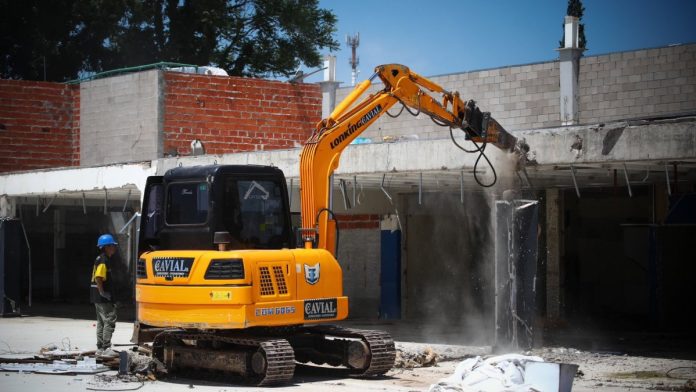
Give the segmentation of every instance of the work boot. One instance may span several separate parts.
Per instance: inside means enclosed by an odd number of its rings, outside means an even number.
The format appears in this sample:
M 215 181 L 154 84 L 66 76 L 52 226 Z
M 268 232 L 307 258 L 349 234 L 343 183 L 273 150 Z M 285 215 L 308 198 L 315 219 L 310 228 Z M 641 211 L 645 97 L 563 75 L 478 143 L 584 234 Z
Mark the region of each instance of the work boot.
M 104 350 L 100 348 L 95 351 L 95 356 L 102 356 L 104 351 Z
M 115 357 L 119 356 L 119 353 L 109 347 L 109 348 L 104 349 L 100 355 L 106 357 Z

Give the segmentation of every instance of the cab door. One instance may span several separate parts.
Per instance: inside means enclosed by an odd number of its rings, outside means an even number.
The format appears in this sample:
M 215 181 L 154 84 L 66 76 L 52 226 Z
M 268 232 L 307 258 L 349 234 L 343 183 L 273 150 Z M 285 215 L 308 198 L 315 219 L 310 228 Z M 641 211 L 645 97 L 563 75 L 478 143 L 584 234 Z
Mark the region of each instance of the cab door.
M 138 242 L 138 255 L 148 251 L 156 250 L 159 245 L 159 233 L 164 225 L 164 193 L 165 189 L 164 185 L 163 176 L 149 176 L 146 182 L 146 184 L 141 212 L 140 226 Z

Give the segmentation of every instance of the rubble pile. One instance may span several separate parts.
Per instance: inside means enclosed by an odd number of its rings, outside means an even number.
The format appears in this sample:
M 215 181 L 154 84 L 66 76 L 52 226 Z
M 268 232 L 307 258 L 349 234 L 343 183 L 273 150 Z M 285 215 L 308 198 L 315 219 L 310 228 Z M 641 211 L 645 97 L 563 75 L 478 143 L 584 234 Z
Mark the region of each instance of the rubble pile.
M 394 368 L 399 368 L 410 369 L 422 367 L 436 366 L 440 356 L 430 347 L 428 346 L 421 351 L 413 353 L 405 351 L 397 348 Z
M 149 349 L 142 347 L 135 347 L 131 349 L 122 351 L 115 356 L 96 355 L 96 351 L 82 351 L 75 349 L 59 349 L 54 346 L 43 347 L 36 355 L 31 356 L 0 358 L 0 370 L 9 371 L 48 374 L 96 374 L 105 372 L 109 370 L 119 370 L 120 376 L 133 375 L 154 381 L 156 373 L 164 369 L 163 365 L 151 357 Z
M 126 391 L 139 389 L 150 379 L 146 376 L 137 374 L 133 375 L 108 375 L 100 374 L 95 376 L 93 380 L 85 384 L 85 390 L 106 391 Z

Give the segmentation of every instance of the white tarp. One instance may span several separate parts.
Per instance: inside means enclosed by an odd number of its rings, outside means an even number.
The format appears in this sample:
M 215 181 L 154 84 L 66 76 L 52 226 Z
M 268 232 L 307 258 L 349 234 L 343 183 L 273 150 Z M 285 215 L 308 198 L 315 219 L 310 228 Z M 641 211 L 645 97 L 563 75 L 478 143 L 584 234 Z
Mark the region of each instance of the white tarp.
M 431 385 L 428 392 L 476 392 L 480 391 L 491 392 L 516 392 L 549 391 L 547 380 L 536 377 L 526 377 L 527 363 L 545 363 L 542 358 L 534 356 L 527 356 L 516 354 L 508 354 L 489 358 L 484 360 L 479 356 L 467 359 L 458 364 L 454 372 L 451 376 L 441 380 L 436 384 Z

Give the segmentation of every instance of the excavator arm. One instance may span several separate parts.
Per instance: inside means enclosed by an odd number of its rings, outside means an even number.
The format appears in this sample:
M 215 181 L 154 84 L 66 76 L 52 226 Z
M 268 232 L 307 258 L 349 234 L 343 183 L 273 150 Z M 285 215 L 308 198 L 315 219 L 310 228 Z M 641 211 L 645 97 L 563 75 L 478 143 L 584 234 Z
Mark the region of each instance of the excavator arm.
M 396 103 L 400 103 L 414 115 L 423 114 L 430 116 L 437 124 L 455 129 L 461 129 L 469 140 L 483 145 L 492 144 L 501 149 L 513 151 L 517 140 L 486 112 L 481 112 L 473 100 L 463 101 L 457 92 L 451 92 L 412 71 L 407 67 L 396 63 L 378 66 L 371 78 L 360 83 L 334 110 L 329 117 L 319 122 L 314 133 L 305 144 L 301 156 L 300 165 L 302 236 L 306 248 L 319 247 L 335 254 L 335 218 L 329 208 L 330 184 L 333 172 L 338 168 L 341 153 L 350 143 Z M 365 93 L 377 77 L 383 82 L 385 88 L 355 104 Z M 480 146 L 475 151 L 482 150 Z

